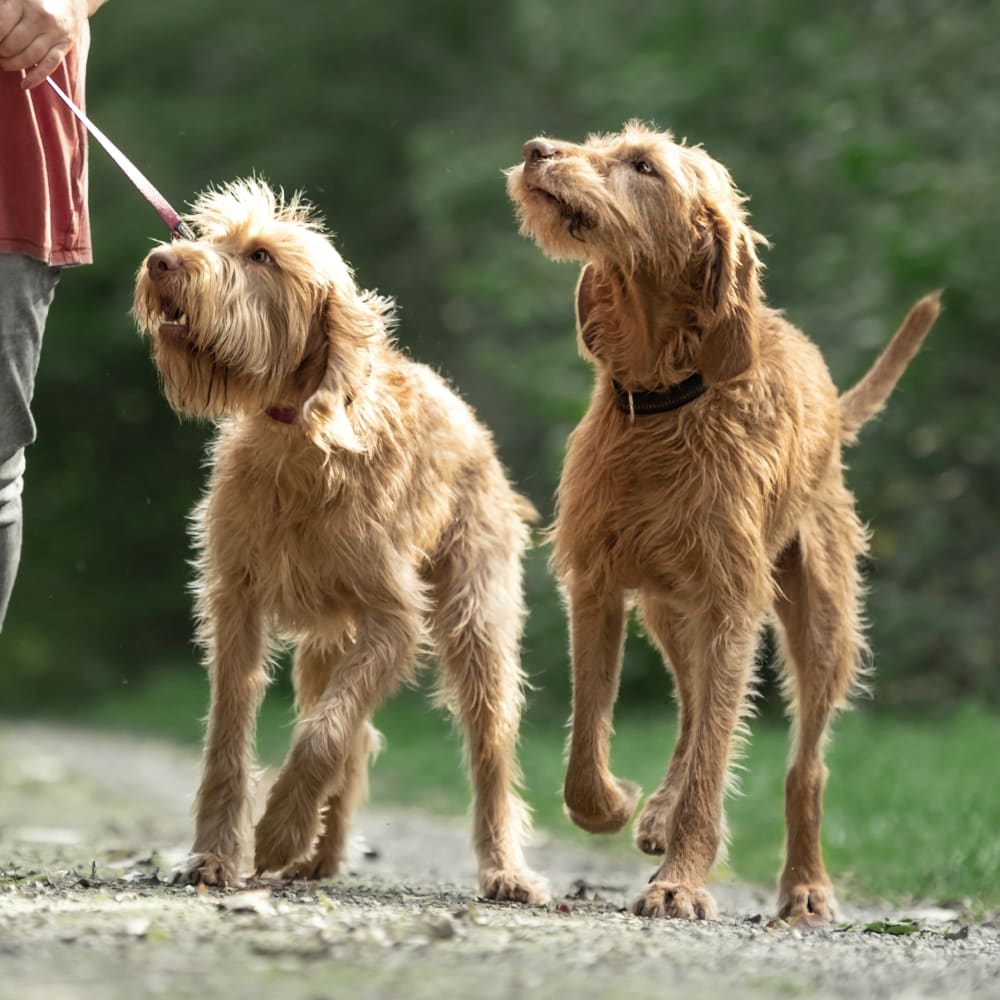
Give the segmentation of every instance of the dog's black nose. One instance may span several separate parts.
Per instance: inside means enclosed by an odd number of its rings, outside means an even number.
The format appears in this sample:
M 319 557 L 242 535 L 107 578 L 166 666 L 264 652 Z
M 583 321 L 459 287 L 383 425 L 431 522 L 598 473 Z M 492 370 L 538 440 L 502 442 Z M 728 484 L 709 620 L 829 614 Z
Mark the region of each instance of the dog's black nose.
M 522 148 L 524 160 L 528 163 L 533 163 L 554 157 L 557 151 L 555 146 L 551 143 L 543 139 L 534 139 L 525 143 Z
M 169 248 L 160 248 L 149 255 L 146 262 L 148 271 L 153 278 L 171 271 L 178 270 L 182 267 L 180 257 Z

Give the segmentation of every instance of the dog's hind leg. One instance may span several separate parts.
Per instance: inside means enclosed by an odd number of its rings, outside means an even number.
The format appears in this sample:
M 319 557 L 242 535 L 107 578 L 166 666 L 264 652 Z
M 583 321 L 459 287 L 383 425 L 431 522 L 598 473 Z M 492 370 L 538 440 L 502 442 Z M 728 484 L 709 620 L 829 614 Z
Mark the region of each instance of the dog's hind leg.
M 283 870 L 307 856 L 320 830 L 320 807 L 332 796 L 340 795 L 349 779 L 359 727 L 412 670 L 422 629 L 423 592 L 410 561 L 401 554 L 394 560 L 385 552 L 382 559 L 373 559 L 368 569 L 382 568 L 378 587 L 365 594 L 356 623 L 356 637 L 312 712 L 297 722 L 290 750 L 268 797 L 265 811 L 255 830 L 255 867 L 258 872 Z
M 648 798 L 635 824 L 633 833 L 636 846 L 646 854 L 663 855 L 668 847 L 666 839 L 670 816 L 675 804 L 691 738 L 691 720 L 693 704 L 692 673 L 694 666 L 681 633 L 681 622 L 661 601 L 643 596 L 640 600 L 641 618 L 648 634 L 658 647 L 674 679 L 675 696 L 678 707 L 678 733 L 667 773 L 662 783 Z
M 568 815 L 575 824 L 591 833 L 607 833 L 619 831 L 632 816 L 641 794 L 638 784 L 613 776 L 610 767 L 610 742 L 614 704 L 617 696 L 622 662 L 625 631 L 625 603 L 622 591 L 599 593 L 574 578 L 569 585 L 569 604 L 573 682 L 572 725 L 564 790 L 564 799 Z
M 432 579 L 435 606 L 432 615 L 432 629 L 441 660 L 440 699 L 449 707 L 464 733 L 465 756 L 474 792 L 474 843 L 478 861 L 480 889 L 487 898 L 534 903 L 546 902 L 550 896 L 547 882 L 529 869 L 522 852 L 530 825 L 528 809 L 516 790 L 521 778 L 516 753 L 522 709 L 524 680 L 520 664 L 520 642 L 524 616 L 521 562 L 523 545 L 515 540 L 524 530 L 511 515 L 509 537 L 498 538 L 495 513 L 491 525 L 461 530 L 435 568 Z
M 338 791 L 328 797 L 321 813 L 323 826 L 310 855 L 303 861 L 288 868 L 283 874 L 288 878 L 320 879 L 337 874 L 343 860 L 352 818 L 357 806 L 366 798 L 368 786 L 367 775 L 368 761 L 380 745 L 380 735 L 366 719 L 357 727 L 344 771 L 343 781 Z M 347 645 L 303 642 L 296 651 L 293 673 L 297 710 L 300 717 L 309 715 L 321 699 L 344 657 L 349 644 L 345 638 Z
M 787 838 L 785 867 L 779 882 L 779 916 L 786 918 L 812 913 L 831 920 L 837 908 L 823 861 L 820 840 L 823 792 L 827 772 L 822 758 L 830 715 L 843 705 L 856 681 L 866 650 L 862 634 L 859 595 L 861 590 L 857 562 L 865 547 L 865 535 L 845 490 L 832 503 L 812 508 L 797 537 L 784 551 L 775 565 L 779 596 L 774 606 L 782 626 L 781 636 L 786 662 L 785 688 L 793 714 L 793 742 L 785 789 Z

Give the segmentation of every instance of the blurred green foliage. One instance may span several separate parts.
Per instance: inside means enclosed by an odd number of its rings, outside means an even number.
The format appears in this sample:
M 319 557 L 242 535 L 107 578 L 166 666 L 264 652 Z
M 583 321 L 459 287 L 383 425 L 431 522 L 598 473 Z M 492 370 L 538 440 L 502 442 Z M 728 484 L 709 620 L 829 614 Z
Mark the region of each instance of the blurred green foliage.
M 591 374 L 575 354 L 571 301 L 575 268 L 549 262 L 516 233 L 500 170 L 518 160 L 521 142 L 540 132 L 576 140 L 641 117 L 708 147 L 750 195 L 753 222 L 774 244 L 766 255 L 768 296 L 823 347 L 838 384 L 846 387 L 863 372 L 918 294 L 946 286 L 945 312 L 883 418 L 848 456 L 850 481 L 874 530 L 870 610 L 879 703 L 930 705 L 969 694 L 1000 700 L 995 610 L 1000 593 L 994 379 L 1000 374 L 996 163 L 1000 160 L 999 6 L 976 1 L 882 0 L 796 7 L 778 0 L 603 4 L 509 0 L 494 5 L 303 0 L 285 10 L 260 0 L 175 1 L 168 6 L 111 2 L 93 20 L 88 110 L 176 204 L 209 184 L 255 172 L 288 189 L 304 189 L 321 208 L 364 284 L 399 297 L 402 345 L 447 374 L 493 428 L 514 479 L 548 515 L 566 435 L 585 407 Z M 0 705 L 12 710 L 77 703 L 149 674 L 191 664 L 185 517 L 200 489 L 204 427 L 179 424 L 159 396 L 154 374 L 128 317 L 134 270 L 163 227 L 102 153 L 92 148 L 91 200 L 97 264 L 64 275 L 50 319 L 36 399 L 40 441 L 29 453 L 25 560 L 0 649 Z M 564 619 L 540 553 L 529 560 L 530 619 L 524 654 L 539 704 L 565 712 L 567 686 Z M 665 688 L 662 667 L 642 641 L 631 642 L 624 695 L 636 701 Z

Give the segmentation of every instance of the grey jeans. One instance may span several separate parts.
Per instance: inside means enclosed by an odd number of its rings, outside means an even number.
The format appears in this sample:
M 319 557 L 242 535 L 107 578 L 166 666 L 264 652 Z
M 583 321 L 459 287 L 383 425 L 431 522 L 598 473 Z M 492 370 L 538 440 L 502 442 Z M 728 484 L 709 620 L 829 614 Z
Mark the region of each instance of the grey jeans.
M 0 632 L 3 625 L 20 558 L 22 531 L 22 494 L 25 465 L 25 448 L 34 441 L 36 430 L 30 408 L 46 319 L 61 269 L 21 255 L 0 253 Z

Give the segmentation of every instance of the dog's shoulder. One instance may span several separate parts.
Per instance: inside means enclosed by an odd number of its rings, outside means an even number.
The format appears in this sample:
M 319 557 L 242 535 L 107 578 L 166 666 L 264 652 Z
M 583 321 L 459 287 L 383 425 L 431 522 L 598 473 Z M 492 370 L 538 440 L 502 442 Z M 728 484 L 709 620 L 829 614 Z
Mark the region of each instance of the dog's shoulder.
M 398 367 L 395 376 L 406 389 L 411 398 L 412 405 L 420 411 L 423 418 L 430 423 L 443 422 L 450 425 L 468 423 L 478 425 L 479 421 L 472 406 L 451 383 L 447 376 L 427 364 L 406 358 Z

